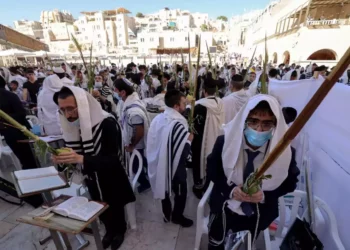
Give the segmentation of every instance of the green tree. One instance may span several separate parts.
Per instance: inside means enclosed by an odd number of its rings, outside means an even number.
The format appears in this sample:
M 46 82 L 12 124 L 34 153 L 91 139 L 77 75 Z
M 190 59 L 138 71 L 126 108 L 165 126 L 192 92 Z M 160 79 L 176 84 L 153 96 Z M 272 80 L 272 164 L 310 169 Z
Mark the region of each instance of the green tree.
M 228 21 L 228 18 L 225 16 L 221 16 L 217 17 L 218 20 L 222 20 L 226 22 Z
M 202 24 L 200 27 L 202 31 L 208 31 L 208 26 L 206 24 Z
M 138 12 L 136 15 L 136 17 L 141 18 L 145 17 L 144 16 L 141 12 Z

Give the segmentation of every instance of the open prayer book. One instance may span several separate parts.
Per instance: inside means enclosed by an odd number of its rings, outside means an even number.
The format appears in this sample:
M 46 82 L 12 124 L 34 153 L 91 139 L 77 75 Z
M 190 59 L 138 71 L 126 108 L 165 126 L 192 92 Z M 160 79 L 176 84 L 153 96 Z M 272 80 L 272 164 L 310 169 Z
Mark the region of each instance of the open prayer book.
M 62 203 L 52 210 L 54 212 L 63 216 L 78 220 L 87 221 L 90 219 L 104 207 L 105 206 L 101 204 L 93 201 L 89 201 L 87 198 L 83 197 L 73 197 Z
M 22 194 L 26 194 L 50 190 L 60 188 L 67 186 L 67 182 L 60 176 L 58 171 L 52 165 L 52 167 L 32 169 L 16 171 L 15 170 L 14 175 L 18 181 L 18 185 Z

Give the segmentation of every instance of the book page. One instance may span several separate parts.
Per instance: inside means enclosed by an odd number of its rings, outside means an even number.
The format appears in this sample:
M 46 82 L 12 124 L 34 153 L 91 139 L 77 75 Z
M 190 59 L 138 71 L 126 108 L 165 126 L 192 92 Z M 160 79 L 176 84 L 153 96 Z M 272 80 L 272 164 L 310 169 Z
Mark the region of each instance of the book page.
M 96 202 L 90 201 L 82 206 L 73 210 L 73 211 L 69 213 L 69 217 L 75 219 L 86 221 L 87 221 L 91 218 L 97 213 L 104 207 L 102 204 Z
M 51 136 L 39 137 L 40 139 L 41 140 L 46 142 L 49 143 L 53 141 L 56 141 L 64 138 L 60 135 L 57 136 Z
M 16 171 L 15 170 L 14 174 L 18 180 L 23 180 L 37 178 L 49 176 L 53 176 L 58 175 L 58 171 L 54 168 L 56 167 L 50 166 L 52 167 L 40 168 L 24 170 Z
M 88 203 L 88 199 L 84 197 L 73 197 L 71 198 L 57 206 L 53 211 L 64 216 L 68 216 L 70 213 L 71 212 L 80 207 Z
M 32 179 L 26 179 L 20 180 L 19 179 L 18 184 L 23 195 L 24 194 L 31 193 L 59 187 L 63 187 L 67 184 L 59 175 L 56 175 L 52 176 L 44 177 Z

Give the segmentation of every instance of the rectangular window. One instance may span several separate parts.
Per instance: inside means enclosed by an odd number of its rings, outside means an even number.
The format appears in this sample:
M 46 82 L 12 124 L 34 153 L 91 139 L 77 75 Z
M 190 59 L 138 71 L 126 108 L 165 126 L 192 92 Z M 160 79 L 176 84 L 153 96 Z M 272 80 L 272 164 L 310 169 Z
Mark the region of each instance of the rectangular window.
M 153 42 L 154 40 L 154 38 L 150 38 L 150 42 Z
M 171 37 L 170 40 L 170 42 L 174 42 L 175 38 L 174 40 L 174 37 Z
M 140 41 L 143 42 L 144 42 L 144 38 L 141 38 Z
M 185 37 L 185 41 L 188 41 L 188 37 Z
M 101 35 L 99 34 L 96 36 L 99 38 L 101 38 Z

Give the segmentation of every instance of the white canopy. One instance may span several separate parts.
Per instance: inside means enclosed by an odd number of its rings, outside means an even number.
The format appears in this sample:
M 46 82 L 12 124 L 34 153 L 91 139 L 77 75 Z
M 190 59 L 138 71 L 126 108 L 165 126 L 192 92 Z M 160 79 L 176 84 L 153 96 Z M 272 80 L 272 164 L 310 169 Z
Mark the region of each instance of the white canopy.
M 10 49 L 8 50 L 0 51 L 0 56 L 34 56 L 36 55 L 32 52 L 29 52 L 17 49 Z

